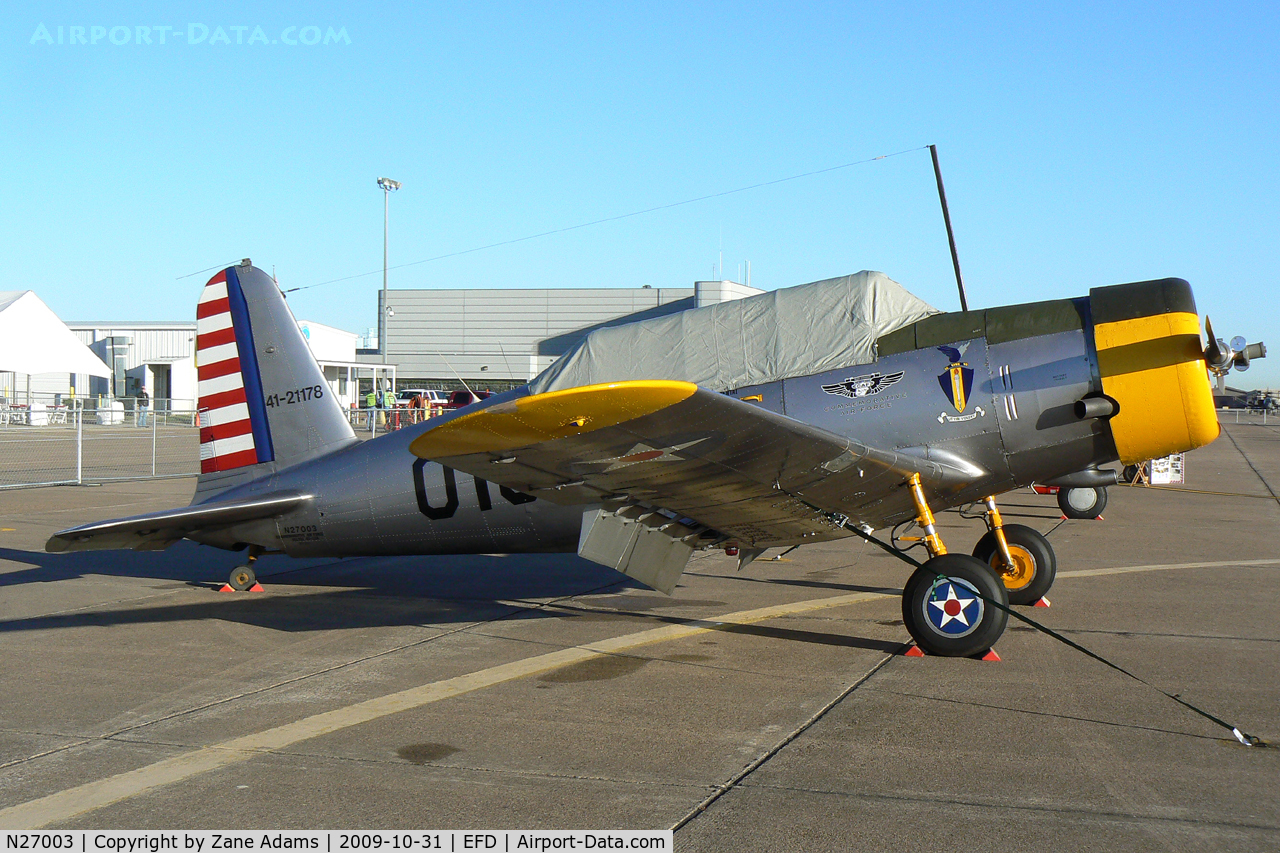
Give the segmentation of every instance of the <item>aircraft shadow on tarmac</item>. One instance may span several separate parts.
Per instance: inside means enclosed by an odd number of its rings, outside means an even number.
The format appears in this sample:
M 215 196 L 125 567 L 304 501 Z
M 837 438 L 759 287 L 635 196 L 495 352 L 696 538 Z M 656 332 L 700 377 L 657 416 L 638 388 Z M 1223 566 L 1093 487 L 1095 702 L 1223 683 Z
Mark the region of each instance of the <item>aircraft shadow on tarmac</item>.
M 32 583 L 50 583 L 89 576 L 160 579 L 173 582 L 162 589 L 205 588 L 210 597 L 196 603 L 154 604 L 145 599 L 97 609 L 0 621 L 0 633 L 67 628 L 117 626 L 215 619 L 292 632 L 451 624 L 508 618 L 613 619 L 658 625 L 699 623 L 696 619 L 653 612 L 670 607 L 712 609 L 724 607 L 724 602 L 664 597 L 611 570 L 569 554 L 483 555 L 303 561 L 264 558 L 259 564 L 261 581 L 270 588 L 275 583 L 283 595 L 215 594 L 213 579 L 228 571 L 227 554 L 182 541 L 164 552 L 103 551 L 55 554 L 0 548 L 0 560 L 27 566 L 0 575 L 0 587 Z M 902 644 L 842 634 L 758 625 L 715 624 L 715 630 L 797 642 L 892 651 Z M 587 607 L 560 601 L 542 608 L 542 600 L 603 593 L 622 593 Z M 826 588 L 846 588 L 842 585 L 812 584 Z M 313 585 L 323 590 L 298 592 Z
M 65 581 L 90 576 L 160 580 L 171 582 L 151 589 L 209 589 L 209 600 L 193 604 L 154 605 L 142 600 L 102 610 L 0 621 L 0 632 L 94 625 L 111 625 L 217 618 L 287 631 L 299 631 L 482 621 L 521 611 L 500 601 L 551 599 L 631 586 L 633 582 L 615 572 L 570 554 L 433 556 L 305 560 L 265 557 L 257 565 L 261 582 L 283 595 L 214 594 L 235 560 L 227 554 L 183 541 L 162 552 L 96 551 L 60 555 L 0 548 L 0 560 L 20 565 L 0 576 L 0 587 Z M 314 591 L 299 591 L 299 587 L 323 587 Z
M 480 555 L 416 556 L 336 559 L 294 559 L 273 555 L 262 558 L 255 567 L 264 585 L 274 581 L 292 586 L 358 587 L 366 593 L 460 599 L 550 597 L 580 593 L 585 582 L 594 587 L 620 580 L 618 573 L 570 554 L 529 554 L 521 555 Z M 59 554 L 0 548 L 0 559 L 22 566 L 0 574 L 0 587 L 31 583 L 45 583 L 91 576 L 153 579 L 194 586 L 221 586 L 233 566 L 244 561 L 245 556 L 182 541 L 163 551 L 90 551 Z

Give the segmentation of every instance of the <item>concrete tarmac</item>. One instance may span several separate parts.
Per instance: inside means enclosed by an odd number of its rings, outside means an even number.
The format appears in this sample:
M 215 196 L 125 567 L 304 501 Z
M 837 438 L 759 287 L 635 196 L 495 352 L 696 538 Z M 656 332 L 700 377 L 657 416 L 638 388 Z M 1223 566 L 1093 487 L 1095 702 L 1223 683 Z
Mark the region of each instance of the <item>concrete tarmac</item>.
M 696 556 L 674 597 L 666 597 L 570 555 L 259 561 L 265 593 L 215 593 L 239 555 L 182 543 L 162 553 L 44 554 L 47 535 L 75 524 L 187 503 L 192 479 L 0 492 L 0 828 L 675 828 L 676 850 L 1083 850 L 1280 850 L 1280 749 L 1240 747 L 1226 730 L 1147 687 L 1019 622 L 996 645 L 1003 662 L 905 657 L 898 593 L 910 569 L 860 540 L 815 545 L 739 571 L 721 552 Z M 1051 608 L 1019 611 L 1249 733 L 1280 744 L 1280 548 L 1280 427 L 1228 424 L 1222 439 L 1188 456 L 1188 491 L 1113 487 L 1103 522 L 1062 521 L 1053 499 L 1022 490 L 1002 498 L 1005 519 L 1047 532 L 1060 563 Z M 939 517 L 949 548 L 968 552 L 982 532 L 981 522 L 949 511 Z

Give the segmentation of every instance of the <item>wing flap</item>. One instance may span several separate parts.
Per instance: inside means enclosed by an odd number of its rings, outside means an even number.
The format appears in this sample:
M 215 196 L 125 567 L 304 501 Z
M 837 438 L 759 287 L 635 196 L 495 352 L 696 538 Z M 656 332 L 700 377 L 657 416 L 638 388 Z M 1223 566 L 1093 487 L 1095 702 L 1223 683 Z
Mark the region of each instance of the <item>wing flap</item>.
M 161 550 L 192 533 L 281 515 L 309 500 L 312 496 L 293 492 L 277 492 L 259 496 L 234 500 L 209 502 L 188 507 L 87 524 L 53 534 L 44 547 L 48 553 L 108 549 Z
M 664 508 L 753 545 L 789 544 L 848 535 L 832 517 L 842 515 L 874 525 L 911 507 L 910 496 L 899 486 L 914 472 L 937 488 L 955 480 L 969 481 L 969 475 L 939 462 L 871 448 L 830 432 L 687 383 L 622 382 L 512 398 L 447 421 L 417 437 L 409 447 L 414 454 L 557 503 L 634 503 Z
M 650 519 L 633 519 L 620 512 L 589 510 L 584 514 L 578 551 L 579 556 L 616 570 L 668 595 L 672 593 L 693 552 L 698 531 L 660 516 Z

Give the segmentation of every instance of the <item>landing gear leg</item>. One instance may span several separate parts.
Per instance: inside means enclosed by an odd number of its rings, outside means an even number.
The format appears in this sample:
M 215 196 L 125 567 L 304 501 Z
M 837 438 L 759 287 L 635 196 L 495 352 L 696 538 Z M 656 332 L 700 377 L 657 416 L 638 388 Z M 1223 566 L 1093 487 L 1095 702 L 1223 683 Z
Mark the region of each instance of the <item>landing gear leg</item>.
M 978 654 L 990 648 L 1002 634 L 1007 624 L 1007 613 L 987 602 L 1008 606 L 1008 596 L 1005 587 L 986 563 L 964 554 L 949 554 L 937 533 L 933 515 L 927 504 L 918 474 L 912 476 L 908 483 L 917 511 L 917 522 L 924 532 L 924 541 L 931 558 L 914 572 L 905 587 L 902 600 L 903 621 L 909 633 L 921 649 L 934 655 L 958 657 Z
M 1027 526 L 1014 524 L 1004 525 L 992 495 L 985 499 L 987 510 L 985 517 L 988 531 L 974 548 L 973 556 L 990 566 L 997 572 L 1007 590 L 1010 604 L 1029 605 L 1044 597 L 1052 586 L 1056 575 L 1056 556 L 1047 539 L 1037 531 Z
M 261 552 L 261 548 L 254 546 L 250 548 L 247 563 L 233 569 L 230 574 L 228 585 L 237 591 L 246 591 L 253 587 L 257 581 L 253 566 Z

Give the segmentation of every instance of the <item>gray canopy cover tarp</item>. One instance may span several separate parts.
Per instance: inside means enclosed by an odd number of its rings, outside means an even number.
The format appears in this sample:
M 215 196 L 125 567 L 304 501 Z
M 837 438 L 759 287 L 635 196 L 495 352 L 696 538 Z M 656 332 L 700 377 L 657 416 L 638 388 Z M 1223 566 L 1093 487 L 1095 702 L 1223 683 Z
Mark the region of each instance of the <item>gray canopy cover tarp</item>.
M 617 381 L 648 379 L 683 380 L 719 392 L 874 361 L 877 338 L 938 311 L 880 272 L 864 271 L 850 275 L 806 284 L 592 332 L 529 383 L 533 394 Z

